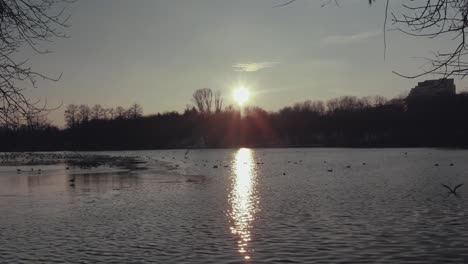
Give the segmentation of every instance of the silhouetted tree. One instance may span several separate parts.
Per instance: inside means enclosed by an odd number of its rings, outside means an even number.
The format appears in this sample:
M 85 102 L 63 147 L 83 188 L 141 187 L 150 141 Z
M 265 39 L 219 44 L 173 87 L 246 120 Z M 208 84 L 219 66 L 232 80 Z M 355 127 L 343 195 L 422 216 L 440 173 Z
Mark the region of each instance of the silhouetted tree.
M 468 50 L 466 34 L 468 26 L 468 2 L 465 0 L 429 0 L 417 1 L 413 0 L 399 1 L 394 1 L 401 6 L 394 8 L 390 8 L 390 0 L 382 0 L 385 4 L 385 9 L 383 26 L 384 36 L 384 44 L 386 48 L 386 30 L 389 17 L 398 30 L 412 36 L 422 37 L 430 39 L 444 39 L 454 43 L 454 45 L 442 45 L 446 50 L 440 50 L 433 52 L 434 57 L 426 59 L 428 63 L 424 64 L 421 73 L 414 75 L 403 75 L 399 73 L 394 73 L 407 78 L 415 78 L 429 74 L 438 74 L 444 77 L 455 76 L 462 78 L 468 75 Z M 285 2 L 276 6 L 277 7 L 285 6 L 293 3 L 299 0 L 285 0 Z M 340 0 L 327 0 L 323 5 L 334 3 L 338 4 Z M 376 0 L 369 0 L 368 3 L 373 4 Z
M 65 4 L 69 1 L 63 0 L 39 0 L 35 1 L 27 0 L 0 0 L 0 125 L 6 125 L 24 122 L 46 110 L 46 106 L 38 101 L 29 99 L 24 93 L 24 90 L 29 87 L 37 87 L 36 78 L 51 80 L 55 80 L 39 73 L 33 70 L 27 65 L 26 60 L 21 60 L 18 53 L 27 47 L 31 48 L 38 53 L 47 53 L 48 51 L 39 49 L 39 44 L 52 41 L 55 37 L 62 37 L 65 35 L 59 30 L 67 26 L 65 22 L 68 18 L 63 16 Z
M 29 113 L 28 116 L 27 125 L 28 129 L 33 130 L 42 130 L 53 126 L 50 120 L 48 119 L 46 114 L 42 113 Z
M 293 108 L 297 111 L 307 112 L 311 112 L 316 113 L 320 115 L 325 113 L 325 106 L 323 102 L 321 101 L 314 101 L 308 100 L 301 103 L 298 103 L 294 104 Z
M 213 100 L 213 93 L 211 89 L 207 88 L 202 88 L 204 89 L 199 89 L 194 92 L 193 96 L 193 100 L 199 112 L 204 113 L 211 113 Z
M 114 108 L 110 107 L 112 108 L 108 108 L 104 110 L 105 115 L 105 119 L 109 119 L 111 120 L 115 118 L 115 112 Z
M 61 131 L 51 126 L 40 115 L 23 124 L 0 129 L 0 150 L 45 150 L 77 149 L 87 150 L 181 148 L 193 147 L 286 146 L 351 146 L 369 147 L 386 146 L 390 147 L 401 146 L 430 146 L 439 147 L 468 146 L 468 125 L 465 121 L 468 111 L 468 94 L 459 94 L 452 96 L 432 97 L 414 101 L 404 97 L 388 100 L 382 97 L 363 97 L 345 96 L 329 100 L 326 105 L 321 101 L 306 101 L 285 107 L 276 112 L 268 112 L 258 107 L 250 106 L 245 108 L 242 116 L 236 108 L 228 106 L 221 112 L 209 114 L 201 113 L 194 107 L 187 107 L 182 114 L 175 112 L 159 113 L 154 115 L 87 121 L 91 112 L 88 106 L 82 104 L 78 109 L 75 125 Z
M 414 75 L 408 75 L 396 74 L 409 78 L 414 78 L 429 74 L 439 74 L 445 77 L 454 76 L 458 76 L 462 78 L 468 75 L 468 53 L 466 35 L 468 24 L 468 2 L 465 0 L 432 0 L 418 1 L 410 0 L 399 2 L 403 6 L 393 9 L 399 11 L 390 11 L 389 4 L 391 0 L 384 0 L 386 4 L 384 27 L 384 34 L 386 29 L 387 17 L 391 17 L 396 29 L 411 36 L 425 37 L 431 39 L 445 39 L 456 43 L 447 50 L 434 52 L 434 58 L 425 58 L 429 63 L 422 66 L 422 73 Z M 369 0 L 369 5 L 376 1 Z M 448 45 L 442 46 L 447 47 Z
M 100 104 L 96 104 L 92 107 L 91 112 L 91 119 L 94 120 L 100 120 L 105 119 L 105 110 Z
M 215 105 L 215 112 L 218 113 L 222 111 L 223 103 L 223 99 L 220 91 L 217 91 L 215 94 L 215 101 L 214 99 Z
M 88 105 L 85 105 L 83 104 L 79 106 L 78 117 L 80 123 L 86 123 L 90 120 L 91 112 L 91 111 Z
M 426 59 L 431 63 L 428 67 L 424 67 L 423 73 L 412 76 L 405 76 L 413 78 L 428 74 L 441 74 L 446 77 L 453 75 L 463 77 L 468 74 L 468 57 L 467 40 L 465 35 L 468 27 L 468 2 L 465 0 L 427 0 L 425 1 L 409 1 L 403 4 L 403 8 L 399 8 L 397 12 L 391 12 L 392 21 L 397 27 L 401 31 L 412 36 L 426 37 L 430 39 L 446 39 L 456 43 L 451 49 L 434 53 L 435 57 Z
M 136 119 L 142 116 L 143 114 L 143 108 L 138 104 L 134 104 L 127 110 L 128 113 L 128 117 L 131 119 Z
M 120 119 L 124 119 L 126 116 L 126 112 L 125 108 L 121 107 L 123 106 L 119 106 L 115 108 L 115 118 Z
M 65 120 L 67 127 L 73 127 L 78 123 L 79 119 L 79 108 L 78 106 L 74 104 L 69 104 L 71 105 L 68 105 L 64 113 Z
M 232 112 L 230 113 L 237 111 L 235 107 L 232 105 L 228 105 L 227 107 L 226 105 L 225 112 Z
M 343 97 L 335 98 L 330 100 L 326 103 L 328 111 L 330 112 L 347 111 L 358 110 L 363 108 L 366 106 L 365 99 L 360 99 L 354 96 L 341 96 Z
M 186 105 L 186 107 L 184 111 L 184 115 L 194 115 L 198 113 L 197 109 L 193 106 L 189 105 Z

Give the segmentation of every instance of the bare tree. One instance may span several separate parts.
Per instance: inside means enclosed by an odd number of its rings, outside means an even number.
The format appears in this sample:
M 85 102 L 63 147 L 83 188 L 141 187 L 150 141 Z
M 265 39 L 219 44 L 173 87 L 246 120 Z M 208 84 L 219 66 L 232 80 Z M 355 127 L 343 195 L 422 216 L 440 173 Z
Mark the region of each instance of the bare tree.
M 388 99 L 382 96 L 375 96 L 371 98 L 372 104 L 374 106 L 380 106 L 385 105 L 388 101 Z
M 0 125 L 6 125 L 26 121 L 30 115 L 34 116 L 46 110 L 46 104 L 39 101 L 33 100 L 25 96 L 24 91 L 30 87 L 37 87 L 37 79 L 58 80 L 43 75 L 31 69 L 27 64 L 27 60 L 19 60 L 18 52 L 28 47 L 38 53 L 46 53 L 50 51 L 40 49 L 38 45 L 44 42 L 49 42 L 58 37 L 66 37 L 60 30 L 67 27 L 66 22 L 68 17 L 64 16 L 65 5 L 71 1 L 65 0 L 0 0 Z
M 323 102 L 321 101 L 314 101 L 308 100 L 306 101 L 294 104 L 293 109 L 294 110 L 297 112 L 312 112 L 321 115 L 325 113 L 325 106 Z
M 212 106 L 213 100 L 213 93 L 211 89 L 207 88 L 202 88 L 204 89 L 199 89 L 195 91 L 192 98 L 194 102 L 196 107 L 198 108 L 199 112 L 206 113 L 211 113 Z
M 249 106 L 244 108 L 244 112 L 245 116 L 266 117 L 268 114 L 268 112 L 261 108 L 257 106 Z
M 426 37 L 431 39 L 440 38 L 447 39 L 455 43 L 454 48 L 435 52 L 433 58 L 426 58 L 427 62 L 422 73 L 416 75 L 403 77 L 415 78 L 427 74 L 440 74 L 444 77 L 453 76 L 465 77 L 468 73 L 468 54 L 466 34 L 466 29 L 468 26 L 468 1 L 464 0 L 427 0 L 423 1 L 408 1 L 408 4 L 403 4 L 404 10 L 400 13 L 396 14 L 392 12 L 392 21 L 399 31 L 414 36 Z
M 138 104 L 134 104 L 127 110 L 128 112 L 128 117 L 131 119 L 137 119 L 137 118 L 142 116 L 143 114 L 143 108 Z
M 104 119 L 105 115 L 105 109 L 99 104 L 97 104 L 93 106 L 91 110 L 91 119 L 95 120 L 99 120 Z
M 91 111 L 88 105 L 85 105 L 83 104 L 79 106 L 78 117 L 80 123 L 85 123 L 89 121 L 90 119 Z
M 455 44 L 452 48 L 441 51 L 435 51 L 432 58 L 425 58 L 426 62 L 423 66 L 421 73 L 413 75 L 403 75 L 394 71 L 397 75 L 409 78 L 415 78 L 430 74 L 440 75 L 445 78 L 452 76 L 457 76 L 463 79 L 468 73 L 468 54 L 466 34 L 466 29 L 468 26 L 468 0 L 425 0 L 419 1 L 407 0 L 401 4 L 402 8 L 397 8 L 398 12 L 390 12 L 389 6 L 390 0 L 385 0 L 384 33 L 384 44 L 386 47 L 386 38 L 387 18 L 390 14 L 393 24 L 397 30 L 412 36 L 423 37 L 431 39 L 446 39 Z M 369 0 L 370 5 L 376 0 Z
M 413 0 L 399 1 L 402 7 L 394 8 L 398 12 L 390 12 L 390 0 L 380 0 L 385 2 L 385 9 L 383 26 L 384 36 L 384 46 L 386 50 L 386 36 L 387 22 L 389 15 L 396 30 L 400 31 L 412 36 L 423 37 L 431 39 L 446 39 L 455 45 L 444 45 L 445 50 L 436 50 L 432 58 L 425 58 L 426 62 L 422 68 L 422 72 L 414 75 L 404 75 L 394 71 L 398 75 L 408 78 L 415 78 L 430 74 L 440 75 L 445 78 L 452 76 L 456 76 L 463 78 L 468 75 L 468 55 L 467 40 L 466 36 L 468 24 L 468 0 Z M 285 2 L 275 7 L 282 7 L 293 3 L 299 0 L 285 0 Z M 338 4 L 340 0 L 325 0 L 322 6 L 332 3 Z M 375 0 L 368 0 L 369 4 L 375 3 Z
M 71 105 L 68 105 L 64 113 L 65 121 L 68 127 L 73 127 L 76 125 L 77 125 L 79 119 L 78 118 L 79 108 L 78 106 L 74 104 L 69 104 Z
M 360 99 L 354 96 L 343 96 L 341 97 L 340 97 L 328 100 L 326 104 L 328 112 L 348 111 L 359 110 L 365 108 L 367 99 Z
M 229 113 L 233 113 L 237 111 L 235 107 L 231 104 L 231 105 L 226 106 L 224 110 L 225 112 Z
M 120 119 L 124 119 L 126 116 L 126 109 L 121 106 L 119 106 L 115 108 L 115 118 Z
M 215 94 L 215 101 L 214 99 L 215 105 L 215 112 L 218 113 L 222 111 L 223 104 L 223 100 L 222 95 L 220 91 L 217 91 Z
M 46 114 L 42 113 L 29 113 L 27 116 L 26 127 L 33 130 L 44 129 L 52 126 L 52 125 L 51 121 L 47 118 Z
M 110 107 L 112 108 L 109 108 L 105 109 L 105 117 L 106 119 L 110 119 L 111 120 L 115 118 L 115 112 L 114 108 Z

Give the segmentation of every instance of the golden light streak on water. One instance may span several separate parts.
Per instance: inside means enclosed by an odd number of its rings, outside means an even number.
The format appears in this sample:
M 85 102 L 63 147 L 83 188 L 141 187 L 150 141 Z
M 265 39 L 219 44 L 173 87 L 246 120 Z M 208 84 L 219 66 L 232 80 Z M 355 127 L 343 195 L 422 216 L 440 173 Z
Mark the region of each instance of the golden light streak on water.
M 252 149 L 242 148 L 236 152 L 233 163 L 232 178 L 232 189 L 229 195 L 229 201 L 231 206 L 230 217 L 232 221 L 231 230 L 232 234 L 238 236 L 238 252 L 242 255 L 245 260 L 250 260 L 253 250 L 249 244 L 252 239 L 251 235 L 251 231 L 256 214 L 258 210 L 258 197 L 255 189 L 256 185 L 256 175 L 255 164 Z

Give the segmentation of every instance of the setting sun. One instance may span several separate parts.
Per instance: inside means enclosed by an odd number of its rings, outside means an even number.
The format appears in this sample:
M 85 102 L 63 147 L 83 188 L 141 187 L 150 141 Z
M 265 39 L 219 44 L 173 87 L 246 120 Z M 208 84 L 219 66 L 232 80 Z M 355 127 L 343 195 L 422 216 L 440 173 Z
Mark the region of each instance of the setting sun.
M 240 105 L 243 105 L 249 98 L 249 91 L 244 87 L 239 87 L 235 89 L 233 93 L 234 100 Z

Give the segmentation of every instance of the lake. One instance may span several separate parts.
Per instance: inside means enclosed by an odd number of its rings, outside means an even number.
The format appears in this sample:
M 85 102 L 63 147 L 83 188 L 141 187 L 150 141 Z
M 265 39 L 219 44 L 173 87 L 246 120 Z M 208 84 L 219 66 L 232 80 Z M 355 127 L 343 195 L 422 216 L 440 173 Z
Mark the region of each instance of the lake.
M 64 163 L 25 165 L 6 165 L 0 167 L 0 263 L 362 263 L 468 263 L 468 257 L 468 185 L 458 189 L 458 195 L 450 194 L 441 184 L 452 186 L 468 181 L 468 151 L 443 149 L 243 149 L 100 152 L 80 153 L 135 157 L 144 162 L 137 168 L 122 168 L 107 166 L 89 168 L 69 167 Z

